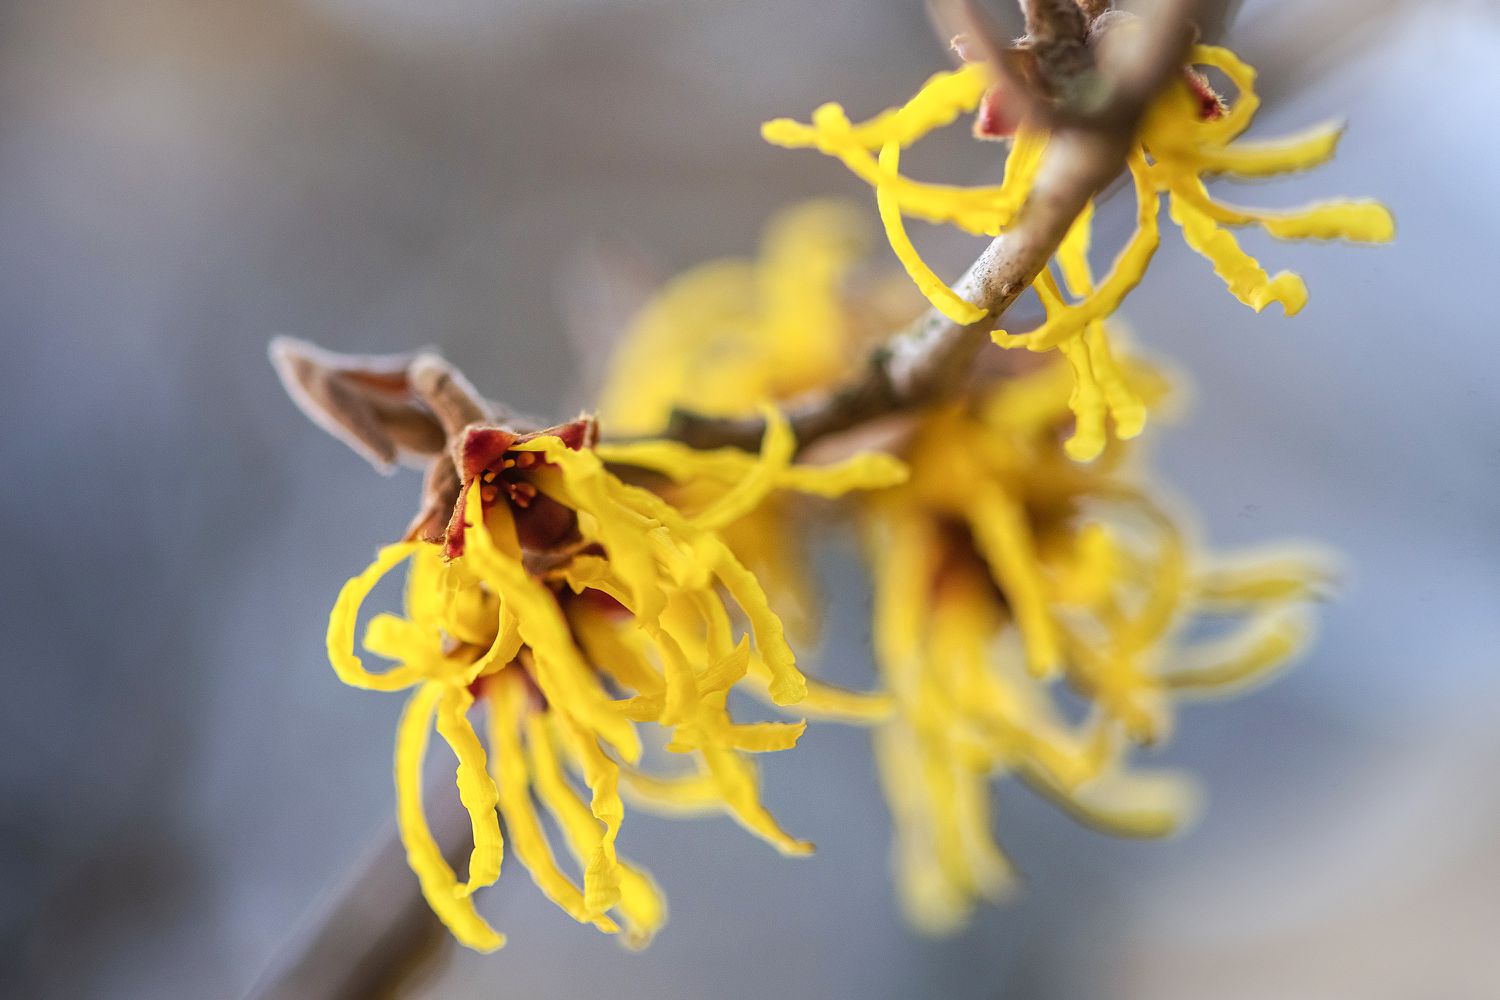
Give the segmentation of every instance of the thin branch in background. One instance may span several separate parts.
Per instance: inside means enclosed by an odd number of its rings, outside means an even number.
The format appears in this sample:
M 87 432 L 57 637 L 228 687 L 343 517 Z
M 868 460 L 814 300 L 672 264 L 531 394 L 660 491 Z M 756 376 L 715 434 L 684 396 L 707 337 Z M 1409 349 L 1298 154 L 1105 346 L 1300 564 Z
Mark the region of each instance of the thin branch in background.
M 296 927 L 244 997 L 248 1000 L 361 1000 L 402 995 L 433 971 L 454 946 L 452 937 L 425 902 L 417 881 L 406 864 L 405 852 L 392 822 L 385 823 L 359 860 Z M 429 805 L 433 834 L 452 863 L 466 856 L 469 827 L 466 815 L 443 796 L 439 806 L 436 795 Z

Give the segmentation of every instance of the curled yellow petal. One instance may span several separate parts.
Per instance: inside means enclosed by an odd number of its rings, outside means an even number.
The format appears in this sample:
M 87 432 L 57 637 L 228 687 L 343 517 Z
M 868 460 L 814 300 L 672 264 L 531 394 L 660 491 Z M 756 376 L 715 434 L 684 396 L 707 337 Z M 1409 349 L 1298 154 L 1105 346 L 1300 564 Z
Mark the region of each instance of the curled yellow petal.
M 855 139 L 872 150 L 893 141 L 904 147 L 909 146 L 930 132 L 950 124 L 961 114 L 973 111 L 992 82 L 991 74 L 985 64 L 976 62 L 963 65 L 953 70 L 936 73 L 928 79 L 914 96 L 890 116 L 882 116 L 874 122 L 855 127 Z
M 464 683 L 470 683 L 478 677 L 490 674 L 513 661 L 523 646 L 518 619 L 508 605 L 501 603 L 498 610 L 498 621 L 494 639 L 484 654 L 471 665 L 464 678 Z
M 499 805 L 509 833 L 513 851 L 536 884 L 549 899 L 580 923 L 592 923 L 605 933 L 615 933 L 619 927 L 607 916 L 587 911 L 581 890 L 558 866 L 544 830 L 533 806 L 530 793 L 530 780 L 520 736 L 527 712 L 525 687 L 514 678 L 497 676 L 485 685 L 486 698 L 491 704 L 489 738 L 499 793 Z
M 1332 556 L 1319 551 L 1299 550 L 1292 553 L 1253 555 L 1218 560 L 1198 572 L 1191 585 L 1200 605 L 1210 610 L 1233 611 L 1255 606 L 1324 599 L 1334 590 L 1337 577 L 1336 562 Z
M 434 713 L 444 689 L 443 685 L 432 683 L 419 687 L 408 701 L 398 725 L 395 758 L 398 827 L 410 867 L 418 877 L 424 897 L 433 911 L 462 944 L 479 951 L 491 951 L 503 946 L 506 938 L 493 930 L 477 912 L 470 897 L 462 892 L 456 877 L 431 833 L 424 811 L 422 787 L 422 762 L 425 757 Z
M 1199 123 L 1199 134 L 1215 142 L 1224 143 L 1236 138 L 1247 128 L 1260 106 L 1259 98 L 1255 91 L 1256 71 L 1227 48 L 1200 44 L 1193 47 L 1189 60 L 1190 64 L 1212 66 L 1225 74 L 1237 90 L 1236 96 L 1226 111 L 1218 120 Z
M 384 674 L 373 674 L 364 669 L 361 659 L 353 652 L 355 631 L 359 612 L 365 598 L 385 574 L 412 554 L 421 543 L 413 542 L 386 546 L 380 550 L 374 562 L 357 576 L 349 580 L 340 591 L 329 620 L 326 643 L 329 659 L 339 679 L 350 686 L 372 690 L 391 691 L 408 687 L 421 679 L 421 673 L 410 667 L 398 667 Z
M 865 452 L 837 462 L 824 465 L 799 464 L 791 466 L 782 474 L 780 481 L 785 488 L 804 494 L 828 497 L 835 497 L 858 491 L 883 489 L 906 482 L 910 471 L 899 458 L 880 452 Z
M 809 717 L 852 724 L 871 725 L 888 719 L 893 711 L 893 701 L 887 693 L 879 691 L 874 692 L 856 691 L 807 678 L 807 695 L 796 703 L 797 712 Z M 769 673 L 758 658 L 751 657 L 748 674 L 756 681 L 753 692 L 769 700 L 769 694 L 766 688 L 769 682 Z
M 1160 682 L 1169 689 L 1183 693 L 1220 693 L 1240 689 L 1263 681 L 1275 670 L 1284 666 L 1306 646 L 1312 634 L 1312 619 L 1299 609 L 1276 609 L 1250 619 L 1239 631 L 1218 641 L 1183 651 L 1173 667 L 1161 673 Z
M 900 208 L 884 179 L 876 185 L 877 204 L 889 242 L 907 272 L 933 306 L 954 322 L 967 325 L 976 322 L 987 314 L 988 310 L 967 302 L 942 281 L 921 258 L 906 233 Z M 879 163 L 882 170 L 894 175 L 899 170 L 899 146 L 894 142 L 887 142 L 881 150 Z
M 715 535 L 700 531 L 662 499 L 649 492 L 617 482 L 611 484 L 616 495 L 657 520 L 690 545 L 694 552 L 694 560 L 717 577 L 742 610 L 750 624 L 756 645 L 772 676 L 770 690 L 774 701 L 780 705 L 795 703 L 806 695 L 806 680 L 795 665 L 795 656 L 786 641 L 784 626 L 771 607 L 759 582 Z
M 1273 277 L 1267 274 L 1253 257 L 1243 251 L 1231 235 L 1219 227 L 1203 212 L 1174 194 L 1169 200 L 1171 216 L 1180 227 L 1189 246 L 1212 263 L 1216 273 L 1235 297 L 1258 312 L 1273 302 L 1279 303 L 1287 316 L 1295 315 L 1306 304 L 1308 293 L 1302 279 L 1292 272 L 1282 271 Z
M 538 797 L 556 820 L 575 858 L 585 869 L 602 849 L 603 832 L 591 806 L 585 805 L 566 778 L 558 759 L 556 746 L 544 720 L 533 714 L 525 723 L 530 765 Z M 619 909 L 626 922 L 626 943 L 634 947 L 642 947 L 667 918 L 665 902 L 649 875 L 631 865 L 619 861 Z
M 1091 461 L 1103 451 L 1106 441 L 1106 406 L 1105 397 L 1093 368 L 1093 357 L 1086 344 L 1081 338 L 1063 342 L 1059 347 L 1073 372 L 1075 382 L 1069 405 L 1075 416 L 1075 429 L 1065 445 L 1066 454 L 1076 461 Z
M 630 591 L 628 605 L 638 618 L 648 622 L 657 620 L 666 601 L 655 560 L 647 537 L 657 522 L 647 513 L 615 501 L 611 494 L 614 478 L 607 472 L 600 457 L 590 449 L 571 449 L 558 438 L 543 436 L 516 447 L 538 452 L 559 469 L 568 505 L 579 513 L 581 530 L 606 548 L 611 569 Z M 556 490 L 543 473 L 537 473 L 532 480 L 544 494 Z
M 648 873 L 627 864 L 622 864 L 621 895 L 618 908 L 625 922 L 624 942 L 629 948 L 640 949 L 648 946 L 656 932 L 665 924 L 668 914 L 665 896 Z
M 786 641 L 783 625 L 772 609 L 760 584 L 727 549 L 721 547 L 714 565 L 716 574 L 749 620 L 757 647 L 770 675 L 769 691 L 773 701 L 779 705 L 795 704 L 804 699 L 807 693 L 807 680 L 796 667 L 794 655 Z
M 412 620 L 436 625 L 445 623 L 447 617 L 446 598 L 451 587 L 448 569 L 444 562 L 441 547 L 436 545 L 419 545 L 414 547 L 407 574 L 404 598 L 407 614 Z M 468 641 L 468 636 L 463 636 L 462 641 Z
M 1392 214 L 1383 204 L 1368 199 L 1322 203 L 1287 212 L 1258 212 L 1253 217 L 1270 235 L 1284 239 L 1339 240 L 1376 243 L 1390 242 L 1395 236 L 1395 223 Z
M 617 854 L 616 843 L 624 814 L 623 804 L 618 791 L 619 768 L 600 748 L 592 736 L 567 720 L 562 720 L 562 734 L 583 770 L 584 777 L 591 790 L 591 812 L 602 827 L 601 835 L 585 869 L 585 905 L 591 912 L 602 912 L 616 905 L 621 899 L 622 866 Z
M 783 723 L 765 722 L 733 725 L 725 727 L 721 736 L 726 746 L 742 751 L 761 753 L 792 749 L 806 729 L 806 721 L 800 721 L 795 723 Z
M 611 893 L 607 887 L 596 885 L 591 900 L 587 886 L 587 871 L 603 851 L 604 831 L 590 807 L 586 806 L 567 778 L 559 762 L 555 738 L 546 720 L 538 714 L 531 714 L 524 721 L 526 744 L 534 787 L 540 800 L 555 819 L 576 860 L 585 870 L 585 913 L 603 912 L 595 906 L 610 898 Z M 600 872 L 595 868 L 596 883 Z
M 812 148 L 838 158 L 858 177 L 872 186 L 883 186 L 902 214 L 940 224 L 951 224 L 976 235 L 997 235 L 1014 217 L 1026 198 L 1046 144 L 1046 131 L 1022 126 L 1015 137 L 1002 185 L 969 187 L 918 182 L 879 165 L 871 152 L 893 142 L 899 147 L 910 146 L 931 130 L 951 122 L 957 114 L 975 108 L 986 87 L 987 73 L 982 64 L 969 64 L 952 73 L 936 75 L 905 107 L 890 110 L 865 123 L 851 123 L 840 105 L 828 102 L 814 111 L 810 125 L 780 118 L 762 125 L 762 136 L 769 142 L 787 148 Z
M 732 489 L 758 473 L 770 479 L 768 484 L 757 483 L 757 493 L 761 486 L 830 498 L 856 491 L 882 489 L 905 482 L 909 471 L 897 457 L 880 452 L 866 452 L 829 464 L 786 464 L 777 459 L 769 462 L 734 448 L 700 451 L 669 439 L 634 442 L 602 442 L 595 450 L 605 462 L 657 471 L 679 483 L 722 481 Z M 706 510 L 692 519 L 702 527 L 727 527 L 733 521 L 717 515 L 705 521 Z M 785 423 L 785 417 L 777 413 L 769 422 Z M 778 454 L 783 445 L 777 442 L 771 456 Z
M 635 769 L 622 769 L 622 788 L 635 803 L 659 813 L 680 816 L 699 816 L 717 812 L 722 808 L 718 785 L 712 774 L 705 771 L 676 775 L 655 775 Z
M 751 660 L 751 653 L 748 637 L 742 636 L 738 644 L 712 662 L 697 680 L 697 689 L 705 694 L 726 691 L 747 674 Z
M 1103 392 L 1110 415 L 1114 422 L 1117 438 L 1129 440 L 1139 435 L 1144 429 L 1147 417 L 1147 409 L 1144 401 L 1127 376 L 1125 370 L 1114 358 L 1104 324 L 1096 322 L 1087 329 L 1084 336 L 1084 342 L 1088 350 L 1091 368 Z
M 760 800 L 758 775 L 753 764 L 732 751 L 705 746 L 701 752 L 724 805 L 735 819 L 746 829 L 772 844 L 782 853 L 791 856 L 809 855 L 815 849 L 810 842 L 794 838 L 783 829 Z
M 437 627 L 381 612 L 372 618 L 366 628 L 364 646 L 366 650 L 384 658 L 399 662 L 412 669 L 436 672 L 435 664 L 443 660 L 443 634 Z
M 1158 838 L 1178 832 L 1193 821 L 1201 809 L 1201 794 L 1192 779 L 1172 772 L 1130 773 L 1115 770 L 1108 772 L 1072 790 L 1065 790 L 1034 772 L 1023 772 L 1032 787 L 1078 821 L 1095 829 L 1117 836 L 1141 838 Z
M 930 132 L 954 121 L 960 114 L 974 110 L 990 83 L 990 75 L 982 63 L 970 63 L 951 71 L 939 72 L 930 77 L 913 98 L 898 108 L 890 109 L 863 123 L 849 126 L 848 138 L 851 143 L 872 150 L 891 142 L 908 147 Z M 762 125 L 762 135 L 768 142 L 790 148 L 814 145 L 803 126 L 789 119 L 778 119 Z
M 1263 210 L 1232 205 L 1211 199 L 1200 179 L 1186 178 L 1172 185 L 1174 193 L 1215 221 L 1228 225 L 1258 225 L 1277 238 L 1292 240 L 1340 240 L 1377 243 L 1393 240 L 1395 233 L 1395 223 L 1390 211 L 1381 203 L 1369 200 L 1348 200 L 1319 203 L 1290 210 Z
M 650 628 L 650 635 L 662 659 L 665 690 L 660 719 L 661 724 L 671 726 L 686 722 L 699 699 L 697 682 L 693 669 L 681 647 L 674 637 L 659 627 Z
M 470 814 L 474 843 L 470 858 L 467 882 L 456 891 L 467 897 L 477 889 L 494 883 L 499 877 L 503 853 L 503 842 L 497 814 L 498 792 L 487 768 L 486 754 L 466 715 L 474 700 L 466 687 L 447 686 L 439 699 L 437 711 L 437 730 L 458 758 L 457 783 L 461 802 Z
M 594 450 L 604 462 L 615 465 L 624 465 L 656 471 L 679 483 L 705 478 L 733 483 L 748 473 L 756 459 L 738 448 L 699 450 L 677 441 L 664 438 L 629 442 L 601 441 Z
M 1144 430 L 1146 407 L 1112 354 L 1104 323 L 1098 320 L 1085 325 L 1080 344 L 1067 359 L 1075 380 L 1075 389 L 1069 404 L 1080 429 L 1086 429 L 1082 435 L 1076 432 L 1068 444 L 1070 457 L 1084 462 L 1098 456 L 1104 447 L 1106 436 L 1103 424 L 1105 411 L 1114 420 L 1117 437 L 1129 440 Z M 1079 298 L 1086 298 L 1095 292 L 1091 266 L 1088 260 L 1094 207 L 1091 201 L 1075 221 L 1058 249 L 1056 260 L 1071 294 Z M 1039 278 L 1047 295 L 1049 312 L 1061 298 L 1060 290 L 1046 288 L 1052 277 L 1045 270 Z

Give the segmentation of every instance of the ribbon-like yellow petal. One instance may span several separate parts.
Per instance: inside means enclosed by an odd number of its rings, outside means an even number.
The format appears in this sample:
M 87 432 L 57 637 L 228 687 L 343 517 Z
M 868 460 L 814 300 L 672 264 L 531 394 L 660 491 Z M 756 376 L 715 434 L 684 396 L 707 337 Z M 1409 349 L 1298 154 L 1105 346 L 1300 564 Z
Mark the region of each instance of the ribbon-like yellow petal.
M 1267 679 L 1273 671 L 1284 666 L 1307 645 L 1312 633 L 1312 620 L 1298 609 L 1277 609 L 1252 618 L 1238 631 L 1220 640 L 1184 650 L 1172 667 L 1160 673 L 1160 683 L 1178 693 L 1219 694 L 1232 690 L 1239 690 Z
M 398 826 L 409 864 L 418 877 L 424 897 L 434 912 L 462 944 L 479 951 L 491 951 L 503 946 L 506 938 L 493 930 L 477 912 L 470 897 L 462 891 L 455 875 L 433 837 L 424 812 L 422 786 L 422 766 L 434 713 L 444 690 L 442 684 L 430 683 L 417 688 L 405 707 L 397 731 L 395 766 Z
M 412 542 L 384 546 L 372 564 L 344 585 L 339 594 L 329 620 L 326 643 L 329 659 L 340 680 L 353 687 L 384 691 L 400 690 L 418 682 L 423 677 L 418 670 L 407 666 L 398 667 L 384 674 L 373 674 L 364 669 L 361 659 L 353 652 L 355 631 L 359 612 L 364 600 L 377 583 L 393 568 L 411 555 L 421 543 Z
M 467 718 L 467 712 L 474 702 L 466 687 L 450 685 L 444 689 L 437 706 L 437 729 L 459 760 L 456 775 L 461 802 L 470 815 L 474 841 L 466 884 L 457 889 L 462 896 L 469 896 L 477 889 L 494 883 L 499 877 L 503 854 L 503 840 L 496 811 L 499 793 L 488 771 L 485 751 Z
M 883 175 L 876 187 L 877 203 L 889 242 L 906 271 L 932 305 L 954 322 L 966 325 L 974 323 L 984 317 L 988 311 L 963 299 L 936 275 L 920 256 L 908 237 L 901 216 L 901 209 Z M 893 175 L 899 170 L 899 145 L 894 142 L 887 142 L 880 152 L 879 164 L 883 172 Z
M 1216 273 L 1235 297 L 1258 312 L 1273 302 L 1280 303 L 1286 316 L 1296 315 L 1306 303 L 1308 294 L 1301 277 L 1287 270 L 1273 276 L 1267 274 L 1255 259 L 1241 249 L 1232 235 L 1217 226 L 1207 214 L 1174 194 L 1169 200 L 1171 216 L 1180 227 L 1189 246 L 1212 263 Z
M 594 738 L 569 720 L 562 719 L 562 737 L 567 740 L 592 792 L 591 813 L 602 826 L 602 833 L 585 869 L 585 905 L 591 912 L 602 912 L 618 904 L 621 898 L 622 869 L 616 850 L 616 842 L 625 811 L 618 790 L 619 768 L 599 747 Z
M 559 868 L 531 800 L 530 781 L 520 737 L 527 711 L 525 689 L 519 678 L 496 676 L 486 683 L 485 694 L 491 705 L 489 737 L 499 792 L 500 810 L 505 819 L 513 850 L 536 884 L 548 898 L 580 923 L 592 923 L 605 933 L 616 933 L 619 927 L 608 916 L 591 912 L 585 907 L 582 891 Z
M 706 747 L 701 750 L 703 759 L 714 779 L 723 802 L 733 817 L 746 829 L 772 844 L 784 855 L 797 856 L 812 854 L 814 847 L 810 842 L 793 837 L 785 831 L 760 800 L 758 774 L 753 764 L 732 751 Z

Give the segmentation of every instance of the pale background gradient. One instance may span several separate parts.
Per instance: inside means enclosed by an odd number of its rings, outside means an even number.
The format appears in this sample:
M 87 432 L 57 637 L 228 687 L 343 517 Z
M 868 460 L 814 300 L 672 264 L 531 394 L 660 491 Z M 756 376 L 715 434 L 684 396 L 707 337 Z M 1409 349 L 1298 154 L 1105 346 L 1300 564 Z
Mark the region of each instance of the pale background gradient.
M 837 97 L 861 115 L 902 98 L 945 60 L 918 4 L 904 0 L 424 0 L 53 0 L 0 6 L 0 452 L 6 545 L 1 563 L 0 994 L 19 997 L 219 997 L 241 992 L 392 810 L 388 755 L 400 699 L 342 689 L 322 658 L 323 619 L 339 583 L 406 523 L 417 478 L 382 479 L 293 411 L 265 363 L 266 338 L 284 331 L 352 352 L 438 345 L 490 393 L 529 410 L 565 416 L 582 401 L 576 343 L 606 343 L 624 317 L 562 290 L 597 247 L 623 248 L 666 273 L 712 255 L 751 252 L 760 222 L 781 202 L 828 193 L 870 199 L 835 163 L 762 145 L 757 123 Z M 862 732 L 823 725 L 767 766 L 768 798 L 789 827 L 821 845 L 815 859 L 789 862 L 723 820 L 673 823 L 632 815 L 624 843 L 668 888 L 673 920 L 649 952 L 633 956 L 550 907 L 516 867 L 483 900 L 511 945 L 492 957 L 463 955 L 430 987 L 432 997 L 1293 998 L 1500 997 L 1500 727 L 1500 358 L 1495 335 L 1500 8 L 1491 2 L 1247 2 L 1225 37 L 1263 72 L 1262 136 L 1345 114 L 1353 122 L 1338 162 L 1299 180 L 1255 187 L 1245 199 L 1280 204 L 1340 193 L 1381 196 L 1399 217 L 1399 243 L 1384 249 L 1248 244 L 1307 277 L 1313 301 L 1297 320 L 1249 313 L 1172 234 L 1126 314 L 1146 347 L 1175 358 L 1198 385 L 1192 418 L 1155 438 L 1162 474 L 1220 544 L 1311 536 L 1343 550 L 1353 574 L 1313 656 L 1275 685 L 1237 702 L 1189 709 L 1164 760 L 1201 771 L 1213 795 L 1205 821 L 1188 836 L 1160 843 L 1115 842 L 1078 828 L 1010 784 L 998 796 L 1002 839 L 1029 877 L 1024 895 L 948 941 L 914 937 L 899 921 L 886 871 L 888 828 Z M 825 672 L 857 684 L 868 679 L 866 600 L 852 558 L 834 553 L 828 567 L 837 596 Z M 993 151 L 976 146 L 930 161 L 959 181 L 992 176 Z M 977 247 L 918 232 L 951 274 Z

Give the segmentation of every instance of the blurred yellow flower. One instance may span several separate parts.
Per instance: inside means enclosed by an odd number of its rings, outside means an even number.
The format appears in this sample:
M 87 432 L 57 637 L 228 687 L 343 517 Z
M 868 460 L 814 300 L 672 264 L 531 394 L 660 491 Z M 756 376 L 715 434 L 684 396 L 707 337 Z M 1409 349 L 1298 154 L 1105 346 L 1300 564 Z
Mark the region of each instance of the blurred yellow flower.
M 894 719 L 876 733 L 876 752 L 896 827 L 898 884 L 908 915 L 921 928 L 939 932 L 962 923 L 977 899 L 996 899 L 1011 885 L 1010 867 L 994 840 L 988 810 L 990 782 L 1012 773 L 1086 823 L 1125 836 L 1157 836 L 1176 828 L 1193 808 L 1192 786 L 1175 774 L 1133 774 L 1126 766 L 1127 743 L 1157 743 L 1169 734 L 1174 702 L 1191 695 L 1223 693 L 1256 682 L 1297 653 L 1310 635 L 1305 606 L 1326 579 L 1315 561 L 1301 555 L 1213 562 L 1193 553 L 1175 519 L 1134 480 L 1123 445 L 1113 444 L 1098 462 L 1082 467 L 1065 456 L 1058 431 L 1068 423 L 1066 373 L 1055 366 L 997 387 L 975 406 L 956 406 L 928 418 L 907 450 L 912 478 L 861 503 L 875 585 L 875 658 L 898 707 Z M 1158 376 L 1136 364 L 1122 371 L 1138 394 L 1151 400 L 1163 389 Z M 1090 706 L 1087 720 L 1072 725 L 1061 704 L 1058 683 L 1070 688 Z M 1222 634 L 1211 640 L 1182 638 L 1185 628 L 1216 618 Z

